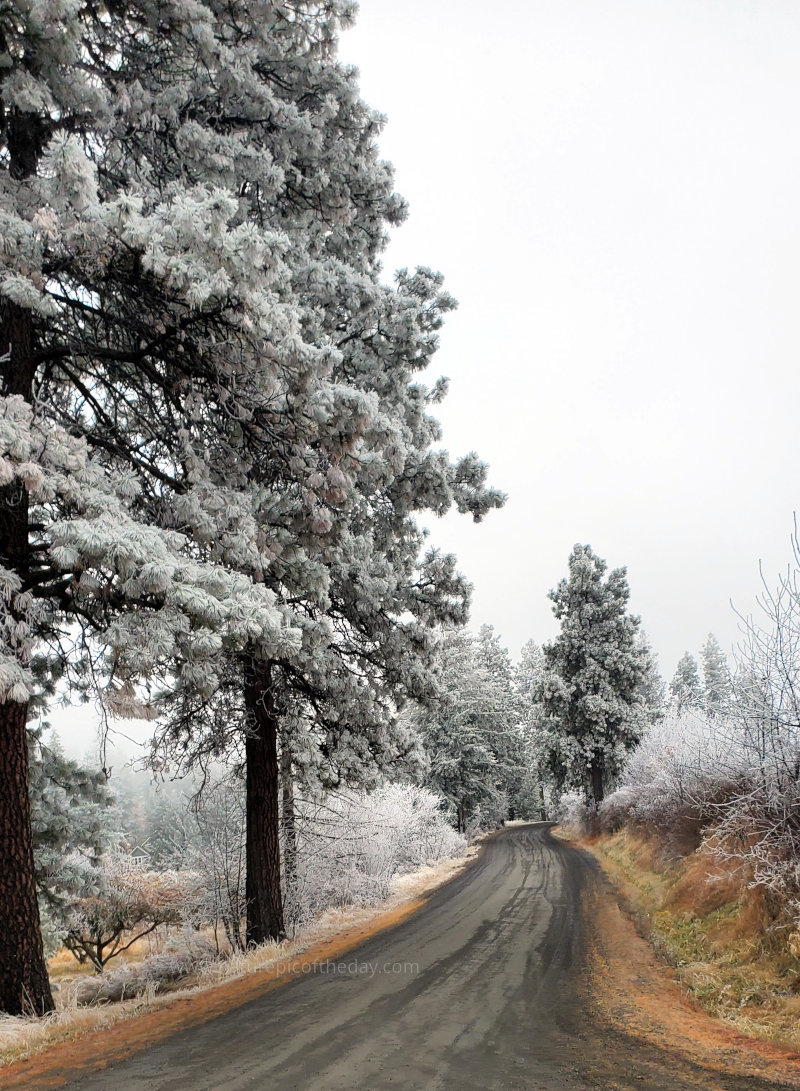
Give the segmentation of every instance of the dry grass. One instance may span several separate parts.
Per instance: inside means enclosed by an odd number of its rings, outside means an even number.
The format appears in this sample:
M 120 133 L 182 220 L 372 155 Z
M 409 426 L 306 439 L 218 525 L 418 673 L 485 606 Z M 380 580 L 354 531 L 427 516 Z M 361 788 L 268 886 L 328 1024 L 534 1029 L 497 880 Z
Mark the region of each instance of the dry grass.
M 723 1019 L 739 1031 L 800 1048 L 800 952 L 794 935 L 773 918 L 758 891 L 749 889 L 742 875 L 700 849 L 681 859 L 662 861 L 657 842 L 625 831 L 616 834 L 582 841 L 583 846 L 595 855 L 620 891 L 638 924 L 661 958 L 672 966 L 679 982 L 710 1014 Z
M 394 880 L 391 898 L 377 905 L 329 910 L 294 938 L 280 943 L 268 943 L 245 953 L 236 953 L 225 959 L 205 966 L 189 981 L 163 995 L 157 995 L 153 985 L 143 996 L 98 1007 L 77 1007 L 70 993 L 69 984 L 92 974 L 91 968 L 80 966 L 68 952 L 62 950 L 49 962 L 53 981 L 58 984 L 57 1011 L 41 1019 L 0 1016 L 0 1067 L 31 1057 L 52 1046 L 77 1040 L 94 1032 L 104 1032 L 121 1023 L 146 1014 L 159 1011 L 230 982 L 267 972 L 273 979 L 298 971 L 293 961 L 304 952 L 327 943 L 335 949 L 338 939 L 347 947 L 370 932 L 389 925 L 419 904 L 419 899 L 461 871 L 480 849 L 474 844 L 463 857 L 445 860 Z M 132 948 L 125 958 L 129 964 L 140 961 L 153 951 L 144 940 Z

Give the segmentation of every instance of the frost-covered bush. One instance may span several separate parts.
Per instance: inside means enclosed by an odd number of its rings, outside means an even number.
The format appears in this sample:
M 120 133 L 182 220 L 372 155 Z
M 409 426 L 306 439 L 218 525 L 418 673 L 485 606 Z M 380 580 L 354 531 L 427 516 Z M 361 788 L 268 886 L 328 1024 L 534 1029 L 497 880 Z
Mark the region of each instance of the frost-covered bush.
M 370 904 L 387 898 L 394 877 L 463 853 L 467 842 L 449 823 L 442 798 L 426 788 L 410 785 L 386 784 L 372 791 L 328 792 L 311 799 L 294 800 L 292 830 L 283 829 L 284 910 L 290 933 L 329 908 Z M 177 916 L 185 926 L 214 928 L 215 949 L 219 951 L 225 939 L 232 950 L 245 949 L 245 822 L 243 785 L 237 777 L 229 775 L 205 785 L 199 797 L 167 791 L 159 796 L 157 818 L 148 841 L 161 865 L 190 876 Z
M 388 897 L 393 878 L 463 852 L 467 842 L 451 828 L 443 811 L 441 798 L 427 789 L 411 785 L 387 784 L 373 791 L 330 794 L 319 802 L 299 804 L 297 818 L 298 852 L 293 897 L 287 916 L 293 928 L 329 908 L 370 904 Z
M 572 830 L 583 832 L 589 828 L 590 822 L 590 808 L 587 804 L 585 796 L 582 792 L 570 791 L 562 794 L 559 800 L 556 816 L 558 823 Z
M 196 938 L 189 944 L 178 949 L 153 955 L 138 963 L 122 967 L 94 977 L 80 979 L 70 986 L 67 995 L 68 1000 L 79 1006 L 91 1004 L 115 1002 L 140 996 L 186 979 L 217 960 L 219 956 L 212 946 Z
M 684 656 L 673 686 L 673 713 L 649 728 L 629 757 L 618 790 L 606 799 L 599 814 L 606 831 L 628 824 L 645 830 L 669 849 L 687 851 L 700 846 L 739 867 L 744 880 L 766 892 L 777 918 L 789 916 L 800 922 L 800 548 L 795 527 L 792 564 L 773 588 L 764 580 L 757 617 L 741 617 L 743 639 L 736 656 L 736 673 L 731 681 L 719 644 L 711 636 L 703 651 L 705 684 L 704 711 L 699 711 L 697 667 Z
M 106 863 L 101 887 L 96 894 L 80 899 L 70 907 L 64 918 L 64 944 L 81 963 L 89 962 L 100 974 L 111 959 L 121 954 L 162 925 L 182 923 L 187 907 L 195 899 L 199 877 L 191 872 L 147 872 L 131 868 L 129 863 L 122 855 L 114 855 Z
M 717 820 L 721 809 L 748 782 L 750 765 L 739 726 L 733 719 L 712 719 L 685 707 L 681 713 L 673 713 L 650 726 L 628 760 L 619 788 L 605 800 L 600 810 L 601 825 L 607 830 L 617 829 L 622 824 L 635 825 L 663 839 L 666 846 L 682 849 L 695 848 L 699 842 L 703 829 Z
M 631 823 L 633 809 L 636 799 L 636 793 L 630 786 L 622 786 L 604 799 L 598 810 L 600 827 L 603 832 L 613 833 Z

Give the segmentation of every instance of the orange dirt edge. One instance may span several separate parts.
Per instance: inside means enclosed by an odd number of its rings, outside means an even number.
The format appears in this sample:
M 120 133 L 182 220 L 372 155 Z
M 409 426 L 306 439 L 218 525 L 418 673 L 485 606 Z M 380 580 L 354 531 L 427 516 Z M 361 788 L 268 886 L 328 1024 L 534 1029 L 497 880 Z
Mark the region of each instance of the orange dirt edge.
M 669 1051 L 675 1051 L 696 1064 L 729 1074 L 755 1076 L 800 1089 L 800 1055 L 787 1047 L 761 1039 L 748 1037 L 707 1014 L 680 988 L 668 966 L 660 961 L 651 947 L 639 934 L 623 900 L 604 883 L 587 899 L 586 916 L 589 923 L 590 987 L 595 1018 L 630 1036 Z

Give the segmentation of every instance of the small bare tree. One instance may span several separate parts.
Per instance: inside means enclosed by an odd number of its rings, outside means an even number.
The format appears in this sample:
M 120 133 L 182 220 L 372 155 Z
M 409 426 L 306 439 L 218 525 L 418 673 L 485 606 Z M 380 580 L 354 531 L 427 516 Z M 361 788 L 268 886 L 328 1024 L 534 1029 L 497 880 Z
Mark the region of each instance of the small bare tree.
M 196 876 L 171 872 L 146 872 L 128 867 L 125 861 L 118 858 L 109 862 L 104 878 L 103 888 L 99 894 L 81 899 L 70 910 L 67 918 L 64 944 L 81 963 L 90 962 L 98 973 L 102 973 L 108 962 L 163 925 L 180 922 L 189 889 L 197 880 Z

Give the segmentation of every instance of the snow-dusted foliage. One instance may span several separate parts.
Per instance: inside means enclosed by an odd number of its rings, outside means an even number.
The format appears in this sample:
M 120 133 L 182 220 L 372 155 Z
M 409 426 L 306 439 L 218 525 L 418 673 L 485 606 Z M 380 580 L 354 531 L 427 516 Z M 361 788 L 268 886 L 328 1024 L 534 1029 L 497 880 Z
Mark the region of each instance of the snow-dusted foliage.
M 674 675 L 670 683 L 670 697 L 678 714 L 687 709 L 694 710 L 701 710 L 704 705 L 704 698 L 703 687 L 696 659 L 687 651 L 679 661 Z
M 298 836 L 296 880 L 291 890 L 287 916 L 294 927 L 328 908 L 379 902 L 389 895 L 393 878 L 460 854 L 466 849 L 466 841 L 452 829 L 443 811 L 441 798 L 427 789 L 411 785 L 389 784 L 370 792 L 331 793 L 314 803 L 308 802 L 298 807 L 297 832 Z
M 465 621 L 468 589 L 452 558 L 426 548 L 416 515 L 455 507 L 478 518 L 501 502 L 476 455 L 450 459 L 431 411 L 447 384 L 420 382 L 453 302 L 431 270 L 403 271 L 387 286 L 379 263 L 387 232 L 406 212 L 375 143 L 383 120 L 360 100 L 355 72 L 335 59 L 337 30 L 353 18 L 349 0 L 287 6 L 260 0 L 180 4 L 140 0 L 102 12 L 80 0 L 14 0 L 0 15 L 6 60 L 0 78 L 3 124 L 0 163 L 0 347 L 0 419 L 11 423 L 1 437 L 0 500 L 6 514 L 0 592 L 4 605 L 0 697 L 22 706 L 35 689 L 30 660 L 36 646 L 71 668 L 99 645 L 104 657 L 92 670 L 111 713 L 162 716 L 159 760 L 192 760 L 243 745 L 250 768 L 257 743 L 272 751 L 278 724 L 293 755 L 295 777 L 329 786 L 367 781 L 404 754 L 410 742 L 396 714 L 404 698 L 427 696 L 432 627 Z M 62 641 L 65 614 L 89 635 L 67 652 Z
M 438 651 L 439 698 L 431 707 L 419 709 L 413 718 L 427 754 L 428 769 L 426 783 L 449 802 L 460 833 L 495 826 L 508 817 L 510 797 L 521 790 L 526 761 L 522 706 L 508 655 L 489 626 L 484 626 L 477 637 L 457 630 L 443 634 Z
M 519 817 L 536 818 L 543 820 L 557 811 L 559 801 L 556 785 L 560 767 L 551 767 L 550 760 L 553 754 L 549 724 L 540 700 L 540 686 L 546 670 L 543 649 L 531 639 L 522 648 L 519 659 L 515 665 L 515 683 L 522 710 L 522 727 L 524 758 L 521 771 L 522 781 L 519 794 Z
M 101 887 L 103 858 L 115 842 L 115 816 L 112 796 L 103 775 L 65 757 L 58 743 L 47 739 L 42 730 L 31 732 L 30 761 L 30 790 L 33 840 L 37 882 L 46 948 L 51 952 L 58 947 L 64 915 L 79 898 L 96 893 Z
M 559 824 L 569 830 L 579 833 L 585 832 L 596 820 L 596 815 L 594 807 L 588 804 L 584 792 L 569 790 L 560 795 L 554 807 L 554 815 Z M 605 807 L 606 801 L 600 807 Z
M 148 844 L 153 860 L 159 867 L 190 872 L 197 880 L 182 907 L 182 920 L 197 926 L 212 926 L 216 949 L 219 953 L 222 939 L 226 940 L 231 950 L 242 950 L 246 947 L 243 923 L 246 913 L 245 882 L 245 849 L 246 829 L 244 788 L 240 778 L 229 773 L 208 780 L 195 796 L 189 791 L 169 791 L 167 785 L 162 785 L 154 800 L 155 806 L 148 823 Z
M 738 726 L 732 721 L 711 721 L 705 714 L 685 710 L 681 713 L 671 713 L 649 727 L 628 760 L 618 789 L 602 803 L 601 816 L 606 827 L 614 827 L 629 822 L 639 826 L 679 847 L 696 844 L 703 828 L 712 823 L 737 789 L 747 779 L 750 762 Z
M 587 798 L 597 804 L 602 800 L 606 783 L 622 768 L 627 752 L 636 744 L 652 714 L 645 685 L 651 665 L 648 650 L 639 638 L 639 619 L 627 613 L 629 590 L 625 569 L 615 569 L 605 578 L 607 564 L 587 546 L 576 545 L 569 559 L 569 574 L 550 594 L 555 615 L 562 625 L 556 641 L 544 647 L 546 671 L 536 692 L 543 710 L 547 735 L 543 738 L 558 794 L 566 787 L 582 788 Z
M 385 784 L 372 791 L 334 791 L 296 800 L 293 812 L 291 875 L 283 893 L 287 925 L 292 931 L 328 908 L 376 902 L 387 898 L 393 878 L 462 853 L 467 843 L 449 824 L 441 798 L 425 788 L 407 784 Z M 244 949 L 245 885 L 245 791 L 241 779 L 228 775 L 205 785 L 197 797 L 175 792 L 159 794 L 157 807 L 150 824 L 148 842 L 160 867 L 189 871 L 196 881 L 181 906 L 182 919 L 198 926 L 213 925 L 218 944 L 223 935 L 231 949 Z M 285 859 L 288 831 L 283 829 Z

